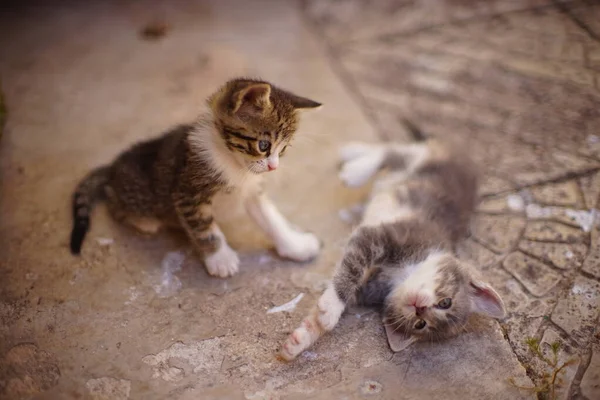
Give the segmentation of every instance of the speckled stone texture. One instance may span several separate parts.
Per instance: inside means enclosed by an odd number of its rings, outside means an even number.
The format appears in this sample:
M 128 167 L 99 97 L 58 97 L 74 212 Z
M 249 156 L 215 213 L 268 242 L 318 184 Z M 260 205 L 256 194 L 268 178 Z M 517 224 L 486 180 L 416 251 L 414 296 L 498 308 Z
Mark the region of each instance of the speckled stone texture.
M 369 1 L 359 0 L 261 1 L 108 1 L 33 2 L 3 9 L 0 19 L 0 77 L 8 116 L 0 147 L 0 399 L 362 399 L 534 399 L 533 385 L 555 398 L 600 399 L 600 333 L 598 326 L 600 295 L 600 3 L 589 1 L 511 0 Z M 300 321 L 323 289 L 351 229 L 347 216 L 368 192 L 343 188 L 337 177 L 336 149 L 348 140 L 408 140 L 400 121 L 406 116 L 430 134 L 468 148 L 483 170 L 482 202 L 468 239 L 458 251 L 480 268 L 505 299 L 509 314 L 503 321 L 475 320 L 461 337 L 395 354 L 389 350 L 379 316 L 372 310 L 350 309 L 336 330 L 291 364 L 275 360 L 277 347 Z M 257 75 L 325 104 L 322 110 L 304 115 L 298 137 L 279 171 L 269 176 L 268 191 L 293 223 L 318 234 L 324 242 L 323 254 L 312 263 L 301 265 L 281 260 L 232 199 L 222 205 L 221 225 L 242 258 L 241 274 L 225 281 L 209 277 L 180 233 L 168 232 L 145 238 L 113 222 L 102 205 L 94 212 L 93 225 L 80 258 L 69 255 L 70 195 L 77 181 L 92 167 L 107 162 L 127 145 L 153 136 L 172 125 L 193 119 L 206 96 L 226 79 L 239 75 Z M 305 295 L 293 311 L 268 314 L 266 310 L 291 300 L 301 293 Z M 168 267 L 162 260 L 176 250 L 184 262 Z M 564 364 L 555 386 L 544 388 L 548 375 Z M 559 343 L 555 368 L 553 364 L 552 344 Z M 150 23 L 152 34 L 139 34 Z M 540 344 L 536 357 L 530 344 Z

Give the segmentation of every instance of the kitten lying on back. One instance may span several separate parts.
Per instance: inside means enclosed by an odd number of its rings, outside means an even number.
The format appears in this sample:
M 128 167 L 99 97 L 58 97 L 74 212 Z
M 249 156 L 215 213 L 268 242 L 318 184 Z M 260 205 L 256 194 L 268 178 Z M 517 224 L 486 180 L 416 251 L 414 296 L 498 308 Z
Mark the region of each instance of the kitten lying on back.
M 283 344 L 280 354 L 283 359 L 292 360 L 316 341 L 320 336 L 334 328 L 348 305 L 357 304 L 382 308 L 385 326 L 401 337 L 393 350 L 398 351 L 420 340 L 437 340 L 455 335 L 464 327 L 470 314 L 477 313 L 500 319 L 505 313 L 503 302 L 497 293 L 453 253 L 454 245 L 467 233 L 470 218 L 476 207 L 477 191 L 477 169 L 466 156 L 434 140 L 406 145 L 352 143 L 342 148 L 341 155 L 344 162 L 340 177 L 348 186 L 359 186 L 365 183 L 381 168 L 388 167 L 388 174 L 378 179 L 375 183 L 361 223 L 351 236 L 341 262 L 336 269 L 333 279 L 311 312 Z M 422 134 L 413 128 L 413 134 L 422 139 Z
M 261 174 L 277 169 L 280 158 L 293 138 L 298 124 L 298 110 L 320 107 L 319 103 L 290 93 L 263 81 L 239 78 L 229 81 L 208 99 L 208 111 L 200 115 L 196 123 L 176 127 L 158 138 L 137 144 L 117 157 L 111 164 L 95 169 L 78 186 L 73 197 L 73 227 L 70 245 L 73 254 L 79 254 L 85 235 L 89 229 L 91 208 L 98 199 L 105 199 L 113 218 L 133 226 L 144 233 L 155 233 L 163 225 L 182 227 L 195 247 L 204 257 L 206 268 L 211 275 L 225 277 L 237 273 L 239 261 L 236 252 L 229 247 L 223 234 L 213 218 L 212 205 L 213 197 L 220 191 L 235 189 L 241 192 L 248 213 L 274 242 L 279 255 L 298 261 L 305 261 L 317 256 L 321 244 L 314 234 L 295 231 L 261 190 Z

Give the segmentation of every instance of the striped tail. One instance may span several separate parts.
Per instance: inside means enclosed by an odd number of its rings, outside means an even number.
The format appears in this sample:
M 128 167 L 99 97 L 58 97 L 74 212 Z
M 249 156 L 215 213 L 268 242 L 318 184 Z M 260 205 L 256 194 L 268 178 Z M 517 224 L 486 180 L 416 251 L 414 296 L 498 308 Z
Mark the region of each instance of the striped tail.
M 101 167 L 94 170 L 83 179 L 77 187 L 73 195 L 72 205 L 73 219 L 73 227 L 70 240 L 70 247 L 72 254 L 80 254 L 82 245 L 86 234 L 90 226 L 90 215 L 95 202 L 103 197 L 103 193 L 104 185 L 107 184 L 109 167 Z

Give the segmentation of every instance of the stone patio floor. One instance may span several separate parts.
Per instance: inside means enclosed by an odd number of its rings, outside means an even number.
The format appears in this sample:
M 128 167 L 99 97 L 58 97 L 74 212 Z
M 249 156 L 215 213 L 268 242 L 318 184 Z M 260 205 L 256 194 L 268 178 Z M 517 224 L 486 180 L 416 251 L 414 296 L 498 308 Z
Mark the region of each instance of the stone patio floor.
M 600 398 L 600 211 L 600 1 L 503 0 L 377 1 L 356 0 L 262 1 L 111 1 L 35 3 L 3 8 L 0 19 L 0 78 L 8 116 L 0 144 L 0 395 L 4 399 L 437 399 Z M 510 314 L 502 321 L 475 320 L 464 335 L 446 342 L 420 345 L 397 355 L 389 350 L 378 315 L 369 309 L 351 309 L 338 328 L 292 364 L 275 360 L 277 347 L 318 297 L 351 229 L 350 209 L 365 199 L 366 190 L 345 189 L 337 179 L 336 149 L 347 140 L 407 140 L 400 122 L 406 116 L 430 134 L 466 146 L 485 172 L 481 206 L 461 255 L 474 261 L 505 298 Z M 298 137 L 281 170 L 270 177 L 269 191 L 282 210 L 295 224 L 319 234 L 326 246 L 315 262 L 302 266 L 276 258 L 268 243 L 234 204 L 221 222 L 242 259 L 241 274 L 225 281 L 209 277 L 182 237 L 170 232 L 151 238 L 139 236 L 111 221 L 104 207 L 99 206 L 81 258 L 68 253 L 69 203 L 74 184 L 92 167 L 107 162 L 130 143 L 153 136 L 172 125 L 193 119 L 205 97 L 226 79 L 239 75 L 257 75 L 326 104 L 322 110 L 304 115 Z M 167 23 L 165 37 L 143 38 L 138 32 L 151 22 Z M 288 302 L 301 293 L 305 295 L 293 311 L 267 314 L 269 308 Z M 181 266 L 167 267 L 163 260 L 170 251 L 185 259 Z M 518 387 L 538 387 L 539 393 Z

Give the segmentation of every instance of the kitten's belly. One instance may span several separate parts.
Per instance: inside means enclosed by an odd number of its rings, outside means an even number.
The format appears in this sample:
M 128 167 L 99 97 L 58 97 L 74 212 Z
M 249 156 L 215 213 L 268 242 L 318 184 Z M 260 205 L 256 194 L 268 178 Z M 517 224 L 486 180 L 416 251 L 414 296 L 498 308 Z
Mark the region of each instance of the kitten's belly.
M 376 193 L 368 203 L 362 219 L 361 225 L 366 226 L 377 226 L 386 223 L 414 218 L 416 214 L 414 209 L 408 204 L 399 202 L 396 193 L 389 191 Z

